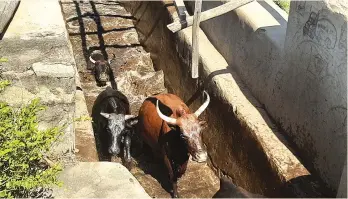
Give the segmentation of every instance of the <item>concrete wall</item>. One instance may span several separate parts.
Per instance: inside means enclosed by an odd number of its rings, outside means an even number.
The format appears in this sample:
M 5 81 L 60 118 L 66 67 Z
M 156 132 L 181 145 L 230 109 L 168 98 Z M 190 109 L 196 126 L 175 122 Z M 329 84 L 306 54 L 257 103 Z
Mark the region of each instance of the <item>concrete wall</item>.
M 309 164 L 317 170 L 322 178 L 332 189 L 337 190 L 347 153 L 347 30 L 348 7 L 342 7 L 343 2 L 331 1 L 328 5 L 321 1 L 301 2 L 291 2 L 291 7 L 285 45 L 286 63 L 277 73 L 278 80 L 274 82 L 280 86 L 275 92 L 279 95 L 273 106 L 269 105 L 269 110 L 279 121 L 296 143 Z
M 347 198 L 347 169 L 346 165 L 347 167 L 347 162 L 345 161 L 344 167 L 342 172 L 340 184 L 338 189 L 337 198 Z
M 318 173 L 331 189 L 337 190 L 346 154 L 346 140 L 347 132 L 346 118 L 347 105 L 346 55 L 347 39 L 347 8 L 341 1 L 330 1 L 329 5 L 319 1 L 308 2 L 292 1 L 288 22 L 285 12 L 276 7 L 274 3 L 269 1 L 256 1 L 239 8 L 234 11 L 202 23 L 201 27 L 207 35 L 209 39 L 224 57 L 230 66 L 234 68 L 253 94 L 266 109 L 293 142 L 305 164 L 313 172 Z M 218 1 L 207 1 L 202 4 L 204 11 L 222 4 Z M 194 2 L 190 0 L 187 4 L 191 11 L 194 6 Z M 309 30 L 305 27 L 308 20 Z
M 211 97 L 211 103 L 201 118 L 207 121 L 210 127 L 203 132 L 203 139 L 206 144 L 213 169 L 219 174 L 231 177 L 234 183 L 252 192 L 262 194 L 271 197 L 277 196 L 300 197 L 322 197 L 322 187 L 316 182 L 294 154 L 282 135 L 283 134 L 270 119 L 260 103 L 256 100 L 235 71 L 235 67 L 230 65 L 216 49 L 200 29 L 200 77 L 198 82 L 191 78 L 191 64 L 192 28 L 187 28 L 173 35 L 166 26 L 174 20 L 179 20 L 175 8 L 171 2 L 154 1 L 150 2 L 132 2 L 126 1 L 122 2 L 136 18 L 135 25 L 142 43 L 151 55 L 155 68 L 164 70 L 166 86 L 169 92 L 177 94 L 194 110 L 200 106 L 203 100 L 201 90 L 204 89 L 208 91 Z M 221 40 L 227 42 L 226 38 Z
M 34 4 L 32 0 L 22 0 L 15 15 L 8 28 L 3 38 L 0 42 L 0 56 L 8 59 L 8 62 L 1 63 L 1 79 L 8 79 L 13 83 L 1 93 L 0 99 L 14 106 L 19 107 L 37 97 L 41 99 L 41 103 L 47 107 L 46 111 L 41 111 L 39 115 L 39 129 L 45 129 L 54 126 L 68 124 L 61 141 L 55 143 L 51 152 L 55 155 L 60 155 L 74 150 L 74 130 L 72 122 L 75 114 L 75 64 L 60 8 L 59 1 L 36 0 Z

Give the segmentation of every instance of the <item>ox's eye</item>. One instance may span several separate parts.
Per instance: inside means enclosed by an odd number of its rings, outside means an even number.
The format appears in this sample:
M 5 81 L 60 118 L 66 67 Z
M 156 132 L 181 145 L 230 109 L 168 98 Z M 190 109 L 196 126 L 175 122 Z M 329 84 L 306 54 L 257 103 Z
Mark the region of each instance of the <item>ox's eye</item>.
M 189 139 L 189 136 L 185 134 L 181 133 L 183 134 L 180 134 L 180 137 L 186 140 Z
M 173 130 L 178 130 L 178 126 L 169 124 L 167 125 Z
M 107 127 L 106 130 L 108 133 L 111 133 L 111 131 L 109 127 Z

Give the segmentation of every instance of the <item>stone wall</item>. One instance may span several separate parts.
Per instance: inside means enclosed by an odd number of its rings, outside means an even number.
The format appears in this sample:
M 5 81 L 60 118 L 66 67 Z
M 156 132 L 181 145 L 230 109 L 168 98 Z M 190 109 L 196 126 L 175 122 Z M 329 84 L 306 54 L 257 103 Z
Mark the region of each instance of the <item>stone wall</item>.
M 55 155 L 61 155 L 67 152 L 74 150 L 74 124 L 72 123 L 75 113 L 75 65 L 68 37 L 58 1 L 39 0 L 34 3 L 30 0 L 22 0 L 19 7 L 4 36 L 0 43 L 0 53 L 1 57 L 7 58 L 8 62 L 1 62 L 1 79 L 8 79 L 13 83 L 1 93 L 0 99 L 14 106 L 18 107 L 28 103 L 33 99 L 37 97 L 41 99 L 41 103 L 47 107 L 46 111 L 41 111 L 39 115 L 39 128 L 43 129 L 59 125 L 68 124 L 61 141 L 55 143 L 52 152 Z
M 304 163 L 312 172 L 318 174 L 333 191 L 337 190 L 341 175 L 346 154 L 347 127 L 346 123 L 347 101 L 347 62 L 346 58 L 347 36 L 347 7 L 341 1 L 332 1 L 328 4 L 322 1 L 292 1 L 288 23 L 286 14 L 269 1 L 256 1 L 226 14 L 201 23 L 201 27 L 209 39 L 224 57 L 230 66 L 234 68 L 259 102 L 264 105 L 267 111 L 284 131 L 285 135 L 290 138 Z M 202 4 L 204 10 L 210 9 L 223 3 L 218 1 L 207 1 Z M 194 1 L 187 1 L 188 9 L 193 11 Z

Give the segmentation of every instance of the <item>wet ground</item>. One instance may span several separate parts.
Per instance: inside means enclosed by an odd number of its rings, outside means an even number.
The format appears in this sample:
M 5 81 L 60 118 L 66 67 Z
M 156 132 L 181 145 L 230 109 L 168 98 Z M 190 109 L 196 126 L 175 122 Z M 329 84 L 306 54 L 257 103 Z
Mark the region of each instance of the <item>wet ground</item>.
M 131 112 L 136 115 L 144 99 L 149 96 L 160 93 L 168 92 L 164 85 L 163 71 L 155 71 L 153 65 L 150 54 L 145 51 L 139 42 L 137 33 L 133 23 L 135 19 L 121 6 L 115 1 L 108 0 L 98 1 L 77 1 L 65 0 L 61 1 L 64 17 L 66 21 L 71 43 L 72 43 L 74 55 L 81 81 L 81 86 L 85 96 L 89 113 L 91 114 L 92 107 L 95 100 L 99 93 L 103 91 L 106 87 L 98 87 L 91 72 L 87 70 L 88 58 L 91 52 L 95 50 L 100 50 L 105 56 L 112 57 L 112 53 L 116 55 L 116 61 L 111 64 L 118 88 L 122 92 L 127 96 L 131 105 Z M 142 152 L 134 155 L 134 166 L 131 172 L 137 179 L 151 197 L 162 198 L 169 198 L 170 194 L 166 190 L 168 185 L 167 180 L 167 172 L 162 162 L 154 162 L 149 154 Z M 178 184 L 180 197 L 193 198 L 208 198 L 213 196 L 219 187 L 219 183 L 218 179 L 210 168 L 205 164 L 200 164 L 190 161 L 188 167 L 186 174 L 179 180 Z M 111 161 L 120 162 L 120 158 L 113 158 Z M 99 154 L 102 160 L 103 156 Z

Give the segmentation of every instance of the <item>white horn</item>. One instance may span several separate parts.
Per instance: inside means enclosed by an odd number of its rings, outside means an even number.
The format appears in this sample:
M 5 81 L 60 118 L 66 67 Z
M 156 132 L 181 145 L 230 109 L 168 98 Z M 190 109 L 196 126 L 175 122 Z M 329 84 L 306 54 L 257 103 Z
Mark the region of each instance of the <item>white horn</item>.
M 160 112 L 162 111 L 159 110 L 159 108 L 158 104 L 159 100 L 157 100 L 156 105 L 156 109 L 158 114 L 160 118 L 170 124 L 174 125 L 178 124 L 177 123 L 176 119 L 166 116 Z
M 109 119 L 110 118 L 110 114 L 108 113 L 100 112 L 100 116 L 101 115 L 106 118 Z
M 92 63 L 95 64 L 96 61 L 92 59 L 91 55 L 89 58 Z
M 128 120 L 132 118 L 133 118 L 137 117 L 133 115 L 125 115 L 125 120 Z
M 207 97 L 206 101 L 202 104 L 200 108 L 194 113 L 196 117 L 199 117 L 200 114 L 201 116 L 201 114 L 208 106 L 210 102 L 210 98 L 209 94 L 205 91 L 203 91 L 204 93 Z

